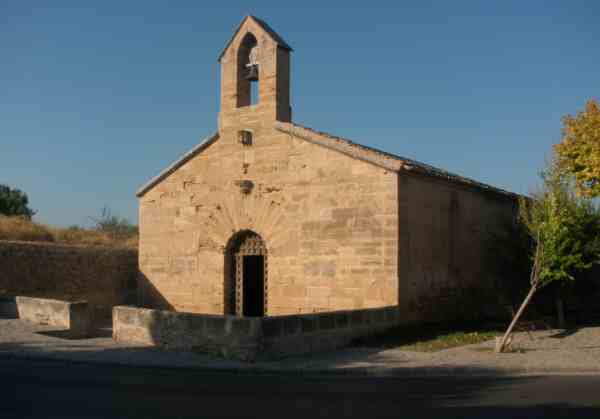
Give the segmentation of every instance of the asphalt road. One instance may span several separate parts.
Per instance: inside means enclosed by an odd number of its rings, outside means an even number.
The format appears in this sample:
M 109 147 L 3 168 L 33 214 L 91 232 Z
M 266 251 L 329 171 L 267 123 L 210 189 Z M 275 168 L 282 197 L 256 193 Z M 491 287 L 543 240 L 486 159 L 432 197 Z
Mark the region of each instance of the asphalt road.
M 346 417 L 369 418 L 385 417 L 404 418 L 553 418 L 600 418 L 600 376 L 470 377 L 404 377 L 384 378 L 343 376 L 327 377 L 222 374 L 177 370 L 140 368 L 68 363 L 56 361 L 28 361 L 0 358 L 0 418 L 170 418 L 275 417 L 285 419 L 300 417 L 304 419 Z

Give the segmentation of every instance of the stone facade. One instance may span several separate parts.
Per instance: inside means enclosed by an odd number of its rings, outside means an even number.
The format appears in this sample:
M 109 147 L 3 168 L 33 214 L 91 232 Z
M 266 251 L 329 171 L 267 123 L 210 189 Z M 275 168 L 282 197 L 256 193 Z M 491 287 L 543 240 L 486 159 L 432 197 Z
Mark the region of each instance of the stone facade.
M 250 230 L 260 235 L 267 245 L 269 253 L 268 292 L 269 314 L 286 314 L 384 306 L 397 304 L 397 176 L 393 173 L 273 130 L 262 130 L 250 150 L 240 145 L 234 136 L 221 138 L 146 194 L 140 202 L 140 270 L 159 294 L 174 308 L 180 311 L 223 314 L 224 310 L 224 252 L 228 241 L 237 231 Z M 250 178 L 255 186 L 248 195 L 241 192 L 238 181 Z M 153 297 L 146 287 L 144 299 Z
M 514 214 L 514 195 L 410 160 L 384 153 L 291 123 L 290 94 L 290 47 L 263 22 L 251 16 L 245 18 L 221 56 L 221 103 L 219 130 L 139 190 L 141 304 L 146 307 L 207 314 L 232 314 L 236 291 L 228 248 L 239 232 L 249 231 L 261 237 L 265 245 L 265 315 L 270 316 L 399 306 L 403 322 L 415 322 L 443 317 L 440 307 L 452 307 L 481 292 L 493 293 L 492 282 L 482 263 L 486 233 Z M 258 45 L 258 104 L 249 104 L 244 55 L 254 45 Z

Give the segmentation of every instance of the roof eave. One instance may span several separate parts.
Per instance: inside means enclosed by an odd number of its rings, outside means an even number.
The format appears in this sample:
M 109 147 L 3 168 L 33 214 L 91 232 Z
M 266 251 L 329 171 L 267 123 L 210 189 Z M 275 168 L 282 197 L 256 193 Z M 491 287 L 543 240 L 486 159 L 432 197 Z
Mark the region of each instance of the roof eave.
M 370 163 L 390 171 L 424 175 L 489 192 L 497 195 L 515 199 L 521 195 L 468 178 L 407 158 L 402 157 L 373 148 L 356 143 L 346 139 L 310 129 L 294 123 L 276 122 L 275 127 L 279 131 L 290 134 L 310 142 L 332 149 L 356 159 Z
M 155 186 L 161 182 L 183 165 L 201 152 L 216 141 L 219 137 L 218 132 L 205 138 L 197 145 L 171 164 L 165 169 L 145 184 L 136 192 L 136 196 L 140 198 Z

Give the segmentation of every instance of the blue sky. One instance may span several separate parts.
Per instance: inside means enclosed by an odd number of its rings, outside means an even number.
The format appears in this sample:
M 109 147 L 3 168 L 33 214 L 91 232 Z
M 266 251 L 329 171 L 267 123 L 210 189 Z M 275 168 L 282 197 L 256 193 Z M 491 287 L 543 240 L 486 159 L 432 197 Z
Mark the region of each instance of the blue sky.
M 562 116 L 582 109 L 587 99 L 600 97 L 600 1 L 475 1 L 321 2 L 242 1 L 207 2 L 104 1 L 100 2 L 64 1 L 43 2 L 3 0 L 0 4 L 0 181 L 27 192 L 41 222 L 57 225 L 85 224 L 107 204 L 114 213 L 137 222 L 136 189 L 217 127 L 219 72 L 217 56 L 244 15 L 251 13 L 267 21 L 295 50 L 292 57 L 292 102 L 295 122 L 430 164 L 516 192 L 526 193 L 537 181 L 537 173 L 560 136 Z

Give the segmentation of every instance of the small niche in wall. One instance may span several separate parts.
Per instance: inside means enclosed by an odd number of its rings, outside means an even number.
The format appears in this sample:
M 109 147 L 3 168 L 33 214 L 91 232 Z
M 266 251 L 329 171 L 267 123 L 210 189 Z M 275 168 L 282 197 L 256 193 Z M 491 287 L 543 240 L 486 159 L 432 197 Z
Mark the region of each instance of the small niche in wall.
M 242 130 L 238 132 L 238 141 L 244 146 L 252 146 L 253 144 L 253 140 L 252 131 Z

